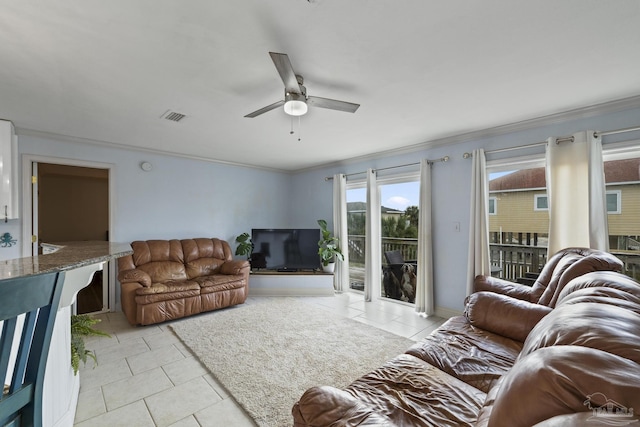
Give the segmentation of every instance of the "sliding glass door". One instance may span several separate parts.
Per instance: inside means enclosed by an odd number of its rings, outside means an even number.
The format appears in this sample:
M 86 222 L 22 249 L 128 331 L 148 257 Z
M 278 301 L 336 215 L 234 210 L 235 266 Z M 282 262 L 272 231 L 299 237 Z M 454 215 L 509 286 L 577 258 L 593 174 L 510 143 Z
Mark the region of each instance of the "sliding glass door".
M 418 231 L 419 180 L 417 176 L 391 179 L 379 180 L 381 224 L 382 282 L 376 294 L 380 297 L 413 304 L 415 302 L 416 286 Z
M 381 252 L 382 278 L 381 283 L 365 283 L 365 269 L 366 241 L 370 236 L 366 236 L 367 206 L 366 190 L 362 184 L 350 184 L 347 189 L 347 206 L 349 253 L 349 289 L 356 291 L 364 291 L 366 286 L 370 286 L 374 297 L 414 303 L 416 282 L 419 188 L 419 177 L 415 175 L 379 179 L 378 186 L 380 205 L 375 208 L 381 211 L 381 236 L 372 236 L 381 242 Z
M 361 186 L 347 186 L 347 228 L 349 236 L 349 289 L 356 291 L 364 291 L 364 265 L 366 246 L 365 229 L 367 218 L 367 190 Z

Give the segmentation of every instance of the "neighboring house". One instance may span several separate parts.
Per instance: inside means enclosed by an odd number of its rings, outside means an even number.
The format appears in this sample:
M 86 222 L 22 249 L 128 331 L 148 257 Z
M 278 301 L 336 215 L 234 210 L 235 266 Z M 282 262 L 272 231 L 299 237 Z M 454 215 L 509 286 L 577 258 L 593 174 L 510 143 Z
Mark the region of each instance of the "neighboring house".
M 359 221 L 357 225 L 363 227 L 364 227 L 364 219 L 366 216 L 366 203 L 362 202 L 348 202 L 347 205 L 348 217 L 353 219 L 355 222 Z M 395 218 L 397 219 L 401 216 L 405 214 L 405 212 L 383 206 L 381 206 L 381 219 Z M 352 234 L 362 234 L 357 232 L 353 233 L 349 232 Z
M 549 224 L 545 172 L 544 168 L 524 169 L 493 179 L 489 183 L 490 203 L 489 230 L 493 235 L 496 242 L 500 241 L 498 233 L 502 232 L 502 242 L 545 246 L 540 241 L 546 242 Z M 605 175 L 607 195 L 607 205 L 610 242 L 611 249 L 626 250 L 640 250 L 640 171 L 640 158 L 605 161 Z

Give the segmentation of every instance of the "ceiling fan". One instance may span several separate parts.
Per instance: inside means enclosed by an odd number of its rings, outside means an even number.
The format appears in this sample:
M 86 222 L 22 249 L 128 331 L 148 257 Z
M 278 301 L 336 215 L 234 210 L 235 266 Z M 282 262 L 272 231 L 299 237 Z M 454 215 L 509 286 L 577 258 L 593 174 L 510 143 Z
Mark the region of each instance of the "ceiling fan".
M 269 53 L 280 76 L 285 86 L 285 98 L 272 104 L 257 110 L 243 117 L 253 118 L 284 105 L 284 112 L 292 116 L 300 116 L 306 114 L 308 110 L 308 105 L 341 111 L 354 113 L 360 105 L 353 103 L 331 99 L 312 96 L 307 96 L 306 87 L 302 85 L 304 81 L 302 76 L 295 73 L 287 54 L 270 52 Z

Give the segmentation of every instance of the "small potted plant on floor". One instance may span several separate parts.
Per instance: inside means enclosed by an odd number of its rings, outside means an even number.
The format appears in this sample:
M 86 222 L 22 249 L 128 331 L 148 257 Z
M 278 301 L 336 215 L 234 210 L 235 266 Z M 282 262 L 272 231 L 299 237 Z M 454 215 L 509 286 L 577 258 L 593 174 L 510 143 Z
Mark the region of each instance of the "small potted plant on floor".
M 103 336 L 110 337 L 109 333 L 93 328 L 96 323 L 100 322 L 100 320 L 85 314 L 71 315 L 71 365 L 76 376 L 81 362 L 86 365 L 87 357 L 91 357 L 96 365 L 98 363 L 94 352 L 85 348 L 85 343 L 84 338 L 90 336 Z
M 335 266 L 335 260 L 338 259 L 342 261 L 344 257 L 339 246 L 339 242 L 337 238 L 331 234 L 331 233 L 327 228 L 327 224 L 326 220 L 321 219 L 316 221 L 321 228 L 321 238 L 318 243 L 319 248 L 318 252 L 323 267 L 323 271 L 333 273 Z

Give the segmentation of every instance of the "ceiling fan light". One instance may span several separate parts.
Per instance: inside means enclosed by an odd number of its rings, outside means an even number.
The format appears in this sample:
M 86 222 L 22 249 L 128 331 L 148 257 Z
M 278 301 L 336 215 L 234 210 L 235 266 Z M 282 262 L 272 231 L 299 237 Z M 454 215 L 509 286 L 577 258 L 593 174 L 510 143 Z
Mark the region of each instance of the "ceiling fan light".
M 284 106 L 284 110 L 288 115 L 295 116 L 301 116 L 307 113 L 308 107 L 304 98 L 304 97 L 298 94 L 286 94 L 286 100 Z

